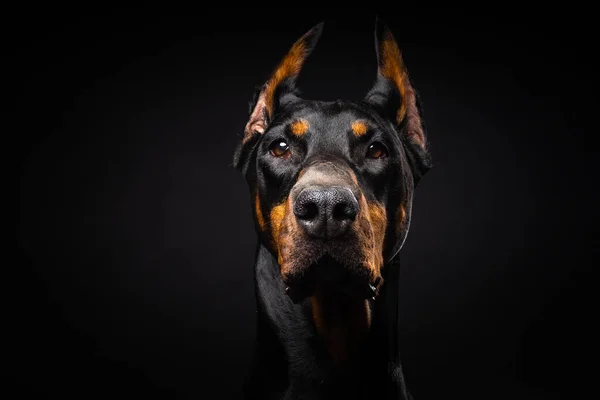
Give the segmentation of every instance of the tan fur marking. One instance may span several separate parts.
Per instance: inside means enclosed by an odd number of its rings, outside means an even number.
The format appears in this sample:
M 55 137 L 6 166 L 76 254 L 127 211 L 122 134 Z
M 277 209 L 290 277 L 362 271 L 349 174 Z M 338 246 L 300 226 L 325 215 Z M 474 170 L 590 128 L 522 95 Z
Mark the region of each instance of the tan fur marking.
M 350 168 L 348 171 L 352 181 L 355 185 L 358 185 L 358 180 L 355 173 Z
M 290 77 L 298 75 L 305 60 L 306 56 L 306 50 L 305 39 L 303 36 L 295 43 L 280 63 L 266 85 L 265 92 L 266 109 L 269 115 L 272 116 L 273 108 L 274 94 L 277 86 Z
M 278 65 L 264 86 L 257 100 L 257 103 L 246 125 L 244 135 L 242 142 L 245 143 L 257 134 L 263 134 L 267 127 L 267 120 L 273 116 L 274 106 L 274 96 L 278 86 L 287 79 L 297 77 L 307 57 L 309 52 L 306 46 L 306 39 L 313 31 L 309 31 L 294 43 L 288 52 Z
M 278 262 L 281 268 L 281 273 L 284 275 L 293 271 L 297 267 L 296 256 L 294 255 L 295 245 L 299 240 L 302 240 L 300 230 L 294 214 L 291 210 L 293 209 L 291 197 L 288 198 L 273 208 L 270 214 L 272 242 L 273 247 L 277 254 Z
M 381 49 L 381 63 L 379 69 L 381 74 L 392 81 L 399 91 L 402 99 L 402 103 L 397 113 L 396 123 L 400 124 L 408 114 L 407 135 L 423 148 L 425 146 L 424 137 L 416 104 L 416 96 L 413 88 L 410 82 L 407 70 L 404 63 L 400 50 L 391 32 L 387 30 L 380 45 Z
M 383 245 L 387 223 L 387 217 L 385 208 L 377 202 L 368 202 L 369 216 L 373 233 L 373 237 L 372 262 L 375 269 L 379 272 L 383 264 Z
M 367 124 L 364 121 L 360 120 L 356 120 L 358 121 L 354 121 L 351 125 L 351 128 L 355 136 L 359 137 L 367 133 L 368 128 Z
M 385 211 L 379 204 L 367 202 L 363 194 L 359 200 L 359 213 L 357 216 L 357 223 L 355 230 L 357 249 L 349 249 L 352 253 L 356 252 L 358 256 L 362 261 L 363 266 L 370 271 L 371 279 L 378 277 L 383 263 L 383 239 L 385 235 L 385 229 L 387 221 Z
M 401 204 L 398 210 L 396 218 L 397 218 L 397 222 L 396 229 L 397 232 L 401 232 L 404 228 L 406 217 L 406 209 L 404 205 L 405 204 Z
M 402 100 L 402 104 L 397 114 L 397 123 L 399 123 L 403 120 L 406 113 L 406 103 L 404 100 L 406 97 L 406 90 L 408 81 L 408 77 L 406 71 L 399 48 L 390 31 L 386 31 L 381 44 L 382 60 L 383 62 L 380 68 L 382 75 L 394 82 L 400 93 Z
M 286 211 L 287 201 L 285 201 L 273 207 L 270 213 L 270 221 L 271 231 L 272 237 L 275 242 L 276 248 L 278 248 L 278 240 L 280 231 L 285 215 Z
M 282 275 L 286 276 L 286 275 L 294 272 L 297 268 L 301 268 L 305 266 L 304 264 L 299 262 L 298 255 L 296 251 L 297 243 L 306 240 L 298 224 L 292 209 L 291 199 L 288 199 L 288 203 L 285 209 L 285 212 L 281 226 L 277 233 L 278 235 L 276 239 L 280 264 Z
M 308 132 L 309 128 L 309 124 L 308 121 L 301 119 L 295 121 L 290 124 L 290 129 L 292 133 L 296 136 L 300 137 L 304 135 Z
M 255 211 L 258 224 L 261 231 L 261 232 L 264 231 L 265 226 L 265 222 L 264 217 L 262 213 L 258 191 L 257 191 L 255 199 Z

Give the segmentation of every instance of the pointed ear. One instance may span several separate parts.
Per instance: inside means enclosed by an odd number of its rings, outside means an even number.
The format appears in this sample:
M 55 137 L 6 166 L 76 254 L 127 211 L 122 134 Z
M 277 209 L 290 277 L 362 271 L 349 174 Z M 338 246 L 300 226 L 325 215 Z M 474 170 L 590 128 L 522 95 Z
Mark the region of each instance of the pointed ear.
M 422 150 L 426 150 L 426 137 L 418 97 L 412 85 L 406 68 L 403 61 L 400 50 L 392 33 L 385 23 L 378 16 L 376 19 L 375 40 L 378 65 L 378 69 L 376 81 L 373 87 L 366 96 L 365 101 L 380 111 L 384 117 L 389 118 L 399 127 L 404 126 L 403 132 L 407 139 L 419 146 Z
M 257 96 L 253 102 L 249 119 L 246 125 L 242 142 L 247 142 L 255 136 L 265 132 L 274 114 L 279 102 L 287 95 L 293 95 L 295 88 L 295 82 L 305 61 L 314 48 L 322 32 L 324 23 L 322 22 L 315 26 L 294 43 L 291 48 L 275 69 L 268 80 L 262 87 Z

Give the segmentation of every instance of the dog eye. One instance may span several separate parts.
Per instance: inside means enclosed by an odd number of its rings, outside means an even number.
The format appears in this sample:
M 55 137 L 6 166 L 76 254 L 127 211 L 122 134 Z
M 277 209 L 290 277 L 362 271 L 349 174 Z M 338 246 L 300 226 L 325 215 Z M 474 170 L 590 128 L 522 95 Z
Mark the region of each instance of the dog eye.
M 269 150 L 272 155 L 279 158 L 289 158 L 291 154 L 290 150 L 289 149 L 289 145 L 283 140 L 275 140 L 270 146 Z
M 367 156 L 368 158 L 377 159 L 386 157 L 388 154 L 387 149 L 383 144 L 378 142 L 373 142 L 369 147 L 367 151 Z

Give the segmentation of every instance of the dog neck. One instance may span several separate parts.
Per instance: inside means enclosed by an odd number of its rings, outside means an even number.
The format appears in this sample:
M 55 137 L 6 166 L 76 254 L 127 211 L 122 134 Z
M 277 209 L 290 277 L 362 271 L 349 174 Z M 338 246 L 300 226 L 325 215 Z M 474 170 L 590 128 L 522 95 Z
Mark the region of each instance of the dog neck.
M 270 398 L 280 396 L 306 396 L 311 399 L 338 397 L 347 399 L 382 398 L 409 399 L 404 383 L 397 343 L 398 279 L 398 264 L 393 262 L 383 267 L 384 283 L 377 298 L 368 308 L 369 326 L 361 326 L 362 318 L 344 320 L 345 328 L 353 328 L 365 331 L 360 340 L 349 337 L 336 337 L 337 344 L 329 342 L 337 328 L 328 329 L 315 320 L 315 296 L 326 296 L 321 292 L 295 305 L 286 294 L 277 261 L 267 249 L 259 244 L 257 248 L 255 270 L 255 284 L 258 318 L 253 364 L 247 379 L 245 389 L 247 398 Z M 342 312 L 364 312 L 364 301 L 346 302 Z M 336 299 L 320 298 L 319 304 L 328 307 L 336 306 Z M 347 357 L 339 358 L 340 353 Z

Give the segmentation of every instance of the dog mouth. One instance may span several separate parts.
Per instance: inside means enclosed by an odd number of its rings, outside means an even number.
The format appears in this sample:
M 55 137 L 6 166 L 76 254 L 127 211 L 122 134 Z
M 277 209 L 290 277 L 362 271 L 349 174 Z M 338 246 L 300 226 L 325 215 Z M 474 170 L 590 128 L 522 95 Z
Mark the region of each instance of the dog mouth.
M 311 296 L 319 289 L 327 290 L 328 292 L 338 294 L 345 297 L 352 298 L 376 299 L 381 281 L 380 277 L 372 278 L 371 274 L 364 268 L 358 265 L 349 265 L 328 254 L 325 254 L 309 265 L 296 273 L 288 274 L 284 277 L 285 291 L 294 303 L 298 303 Z

